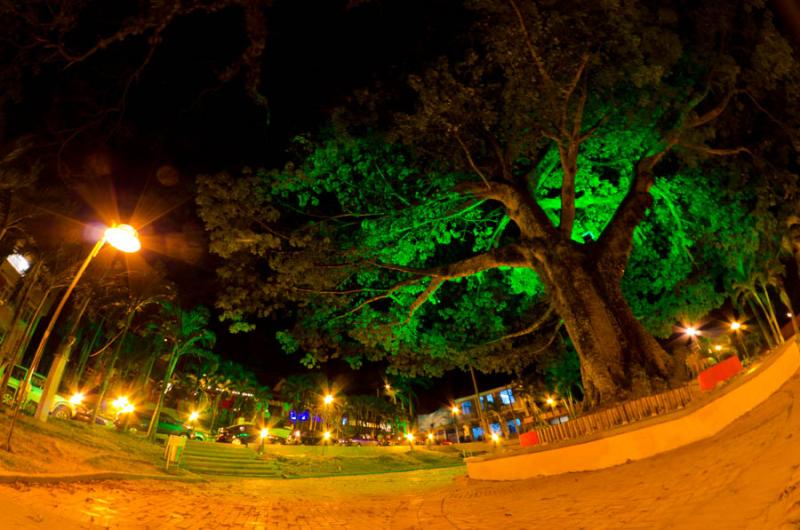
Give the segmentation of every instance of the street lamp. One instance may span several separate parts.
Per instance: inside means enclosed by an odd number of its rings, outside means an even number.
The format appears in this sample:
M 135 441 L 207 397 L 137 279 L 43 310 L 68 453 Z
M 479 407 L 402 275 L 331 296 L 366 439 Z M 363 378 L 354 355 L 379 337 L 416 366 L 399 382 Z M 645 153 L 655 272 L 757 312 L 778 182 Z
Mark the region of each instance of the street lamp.
M 734 321 L 730 323 L 730 328 L 734 333 L 734 335 L 738 338 L 746 356 L 749 360 L 750 355 L 746 345 L 746 342 L 740 334 L 744 329 L 744 326 L 739 321 Z
M 269 434 L 269 432 L 268 428 L 262 428 L 260 432 L 260 437 L 259 454 L 263 454 L 264 450 L 265 441 Z
M 455 430 L 457 444 L 460 444 L 459 429 L 457 421 L 457 415 L 459 414 L 459 410 L 458 406 L 454 404 L 451 409 L 451 412 L 453 416 L 453 422 Z
M 23 401 L 25 400 L 30 381 L 38 366 L 52 331 L 69 297 L 93 258 L 97 256 L 106 242 L 117 249 L 127 253 L 136 252 L 142 247 L 138 237 L 138 232 L 128 224 L 115 224 L 105 230 L 102 238 L 98 240 L 81 266 L 78 270 L 53 313 L 39 343 L 32 362 L 24 380 L 20 383 L 17 394 L 17 398 L 7 440 L 7 451 L 11 451 L 11 441 L 16 420 Z M 40 399 L 40 407 L 45 407 L 50 398 L 43 393 Z M 46 421 L 47 413 L 38 416 L 42 421 Z M 53 393 L 57 390 L 50 388 Z
M 546 404 L 550 406 L 551 410 L 551 416 L 552 414 L 551 420 L 555 419 L 556 415 L 555 413 L 556 401 L 553 397 L 552 395 L 548 396 L 547 396 L 545 400 Z

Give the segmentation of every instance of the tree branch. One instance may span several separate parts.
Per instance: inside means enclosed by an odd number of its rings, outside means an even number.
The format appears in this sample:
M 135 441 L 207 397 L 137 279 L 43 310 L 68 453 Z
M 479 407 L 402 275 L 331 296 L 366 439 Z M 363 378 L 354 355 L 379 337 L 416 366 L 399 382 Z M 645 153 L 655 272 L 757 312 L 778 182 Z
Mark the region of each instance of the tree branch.
M 553 309 L 551 305 L 542 316 L 529 326 L 521 330 L 503 336 L 490 342 L 491 343 L 498 342 L 526 335 L 535 331 L 548 321 L 553 312 Z
M 415 300 L 410 307 L 408 315 L 402 325 L 408 324 L 416 311 L 424 302 L 428 300 L 439 287 L 443 284 L 445 280 L 441 278 L 433 278 L 427 287 Z
M 677 144 L 684 148 L 713 156 L 733 156 L 742 153 L 746 153 L 752 156 L 754 155 L 747 147 L 741 146 L 733 148 L 714 148 L 700 145 L 683 143 L 682 141 Z
M 459 132 L 453 132 L 454 136 L 464 152 L 470 166 L 473 170 L 483 181 L 487 189 L 491 189 L 491 185 L 485 175 L 480 169 L 475 162 L 472 156 L 470 151 L 458 133 Z
M 628 257 L 632 248 L 633 232 L 643 218 L 646 211 L 652 203 L 653 198 L 649 191 L 654 180 L 653 171 L 656 164 L 678 143 L 678 137 L 672 137 L 660 151 L 643 157 L 636 165 L 636 174 L 626 195 L 608 226 L 601 236 L 598 242 L 598 250 L 599 254 L 598 267 L 616 275 L 621 278 L 624 272 Z
M 528 191 L 513 185 L 501 182 L 494 182 L 492 188 L 488 190 L 473 183 L 463 183 L 457 187 L 457 190 L 470 193 L 480 198 L 495 200 L 501 203 L 504 207 L 508 216 L 512 219 L 526 238 L 531 239 L 537 238 L 546 239 L 552 239 L 558 235 L 555 229 L 544 211 Z
M 525 43 L 539 73 L 545 84 L 548 88 L 552 86 L 553 82 L 547 71 L 544 63 L 533 45 L 533 43 L 522 13 L 514 0 L 508 0 L 515 13 L 525 40 Z

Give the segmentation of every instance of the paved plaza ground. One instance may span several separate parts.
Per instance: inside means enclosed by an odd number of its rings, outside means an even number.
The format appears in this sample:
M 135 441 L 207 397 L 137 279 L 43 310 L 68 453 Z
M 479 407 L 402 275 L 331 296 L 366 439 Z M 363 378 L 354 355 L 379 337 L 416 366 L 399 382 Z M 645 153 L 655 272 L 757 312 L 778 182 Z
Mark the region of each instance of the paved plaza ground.
M 287 480 L 217 480 L 204 483 L 178 483 L 157 481 L 103 482 L 84 484 L 0 485 L 0 528 L 44 528 L 63 530 L 75 528 L 165 528 L 264 529 L 273 528 L 442 529 L 702 528 L 707 529 L 748 528 L 759 529 L 800 528 L 800 406 L 800 378 L 796 375 L 774 396 L 715 437 L 663 455 L 601 471 L 571 474 L 513 482 L 479 482 L 466 479 L 464 467 L 355 477 Z

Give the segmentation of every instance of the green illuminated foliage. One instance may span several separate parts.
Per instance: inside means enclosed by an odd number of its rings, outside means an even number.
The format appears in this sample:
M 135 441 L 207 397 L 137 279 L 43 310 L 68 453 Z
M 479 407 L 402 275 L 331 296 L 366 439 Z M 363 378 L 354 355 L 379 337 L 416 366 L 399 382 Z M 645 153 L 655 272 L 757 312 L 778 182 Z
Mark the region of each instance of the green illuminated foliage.
M 746 105 L 759 94 L 774 104 L 785 99 L 778 85 L 800 80 L 798 65 L 781 63 L 763 82 L 754 74 L 772 60 L 764 50 L 786 51 L 762 5 L 746 4 L 736 11 L 721 3 L 673 11 L 608 1 L 578 10 L 569 1 L 549 4 L 473 1 L 476 41 L 434 63 L 409 81 L 417 96 L 415 111 L 397 116 L 390 135 L 351 136 L 341 131 L 308 150 L 308 157 L 282 170 L 200 178 L 198 204 L 211 235 L 212 251 L 225 258 L 219 274 L 227 289 L 217 302 L 234 326 L 279 312 L 292 315 L 296 324 L 279 337 L 287 352 L 296 352 L 309 367 L 338 355 L 357 367 L 365 360 L 388 360 L 395 371 L 411 374 L 439 374 L 448 369 L 474 366 L 485 371 L 520 371 L 560 343 L 559 333 L 567 333 L 580 361 L 584 391 L 593 404 L 666 387 L 677 367 L 651 334 L 666 336 L 678 318 L 702 314 L 720 305 L 733 289 L 732 267 L 758 247 L 755 192 L 769 194 L 774 184 L 764 179 L 760 161 L 789 149 L 786 131 L 762 127 L 763 105 Z M 752 44 L 753 58 L 721 55 L 715 37 L 724 38 L 741 21 L 738 37 Z M 787 102 L 786 112 L 797 116 L 797 104 Z

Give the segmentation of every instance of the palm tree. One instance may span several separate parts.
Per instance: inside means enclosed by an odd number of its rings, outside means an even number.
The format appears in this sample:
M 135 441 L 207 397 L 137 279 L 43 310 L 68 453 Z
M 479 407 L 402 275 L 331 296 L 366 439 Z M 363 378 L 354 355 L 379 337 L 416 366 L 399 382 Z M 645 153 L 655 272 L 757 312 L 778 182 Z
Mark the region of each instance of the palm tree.
M 156 407 L 150 422 L 147 435 L 151 440 L 155 438 L 156 429 L 164 399 L 170 387 L 170 382 L 176 367 L 181 358 L 188 355 L 199 357 L 209 357 L 216 338 L 215 334 L 207 328 L 210 313 L 206 307 L 199 306 L 187 311 L 176 304 L 169 302 L 161 302 L 161 308 L 162 320 L 160 326 L 171 347 L 163 382 Z
M 162 283 L 160 278 L 155 278 L 140 290 L 128 289 L 127 296 L 118 301 L 111 302 L 108 307 L 116 308 L 118 317 L 116 326 L 119 331 L 115 339 L 116 343 L 111 356 L 106 364 L 97 399 L 97 405 L 93 412 L 90 425 L 94 425 L 101 404 L 105 398 L 110 382 L 115 373 L 115 366 L 125 343 L 129 332 L 136 316 L 145 311 L 148 306 L 163 303 L 169 296 L 165 284 Z

